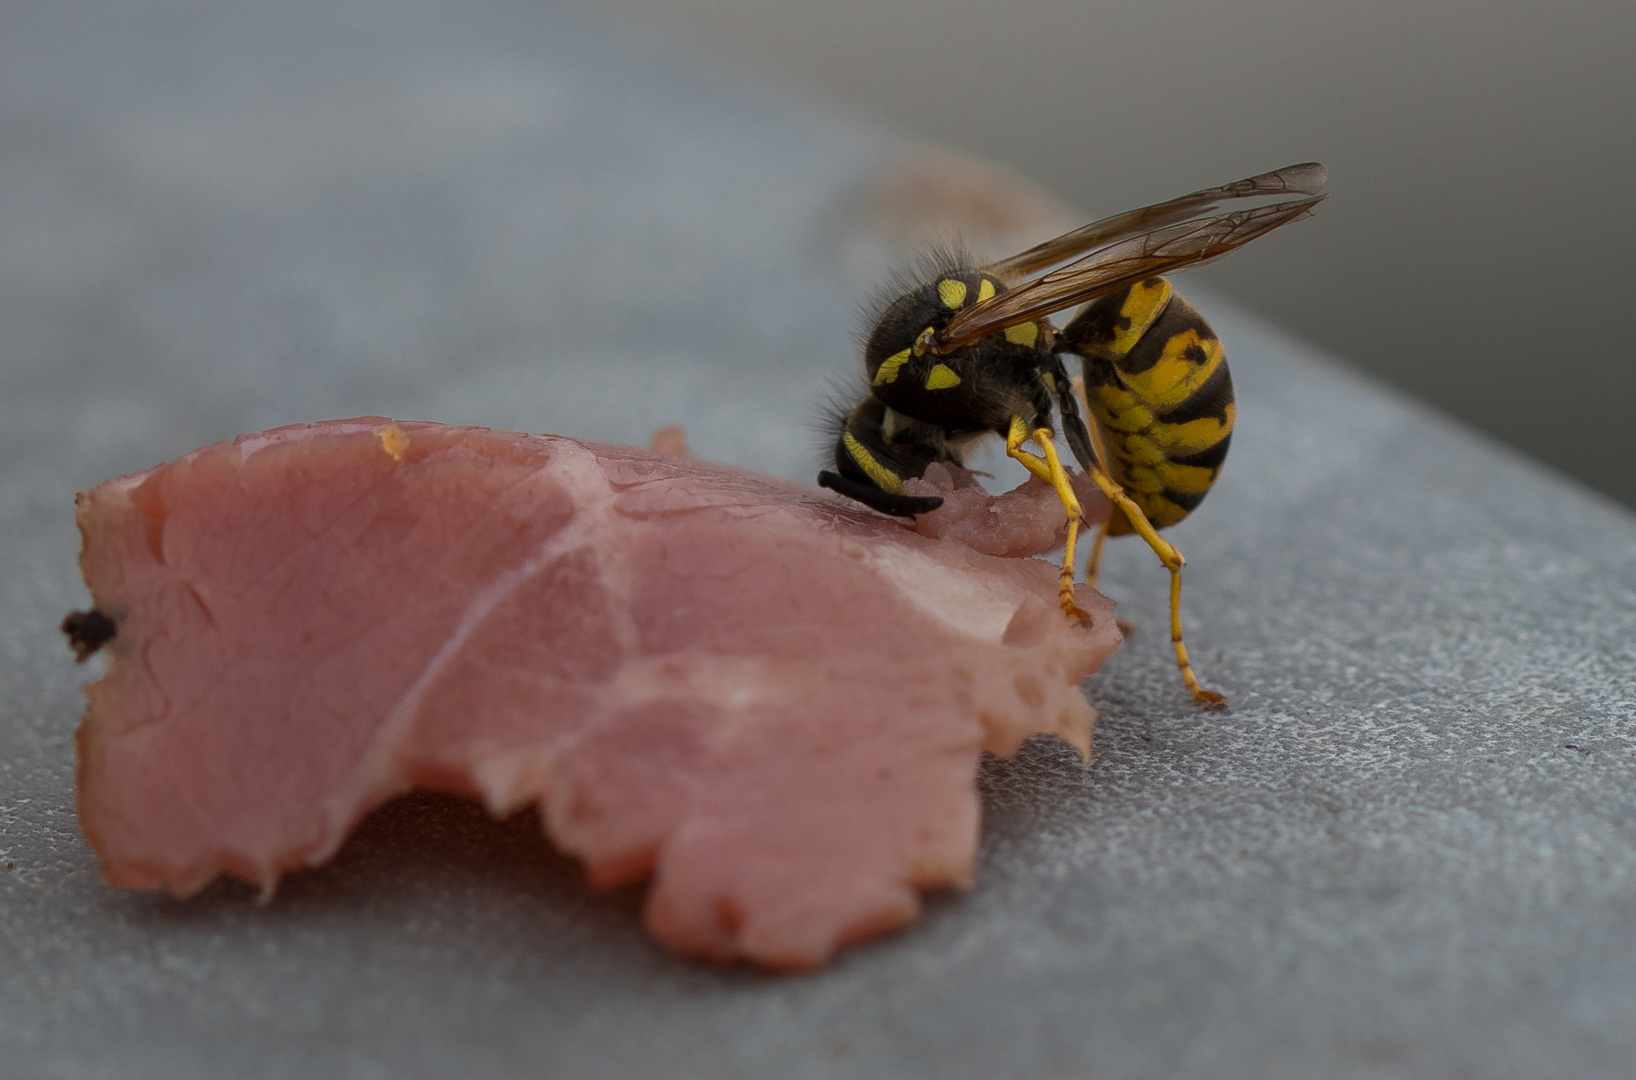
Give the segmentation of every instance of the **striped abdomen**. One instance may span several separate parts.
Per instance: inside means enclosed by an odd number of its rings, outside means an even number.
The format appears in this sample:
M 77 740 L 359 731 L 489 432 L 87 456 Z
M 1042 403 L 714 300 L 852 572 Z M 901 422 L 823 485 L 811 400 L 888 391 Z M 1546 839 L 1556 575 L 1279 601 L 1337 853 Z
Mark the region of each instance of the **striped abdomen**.
M 1083 358 L 1087 405 L 1106 458 L 1105 467 L 1157 529 L 1177 523 L 1199 504 L 1215 481 L 1226 455 L 1235 418 L 1234 394 L 1221 343 L 1195 309 L 1173 293 L 1167 280 L 1154 278 L 1089 304 L 1061 334 L 1068 349 Z M 1110 525 L 1114 535 L 1130 531 L 1121 517 Z

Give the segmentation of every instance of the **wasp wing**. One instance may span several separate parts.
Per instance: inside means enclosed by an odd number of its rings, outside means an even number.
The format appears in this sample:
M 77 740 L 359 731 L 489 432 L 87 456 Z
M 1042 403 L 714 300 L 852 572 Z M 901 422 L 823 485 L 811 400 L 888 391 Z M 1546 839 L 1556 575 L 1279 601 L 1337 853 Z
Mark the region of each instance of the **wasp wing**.
M 1211 213 L 1222 201 L 1282 195 L 1320 195 L 1328 177 L 1324 165 L 1310 162 L 1287 167 L 1215 188 L 1205 189 L 1175 199 L 1105 218 L 984 267 L 986 273 L 1008 283 L 1118 240 Z
M 1153 277 L 1210 262 L 1276 228 L 1311 215 L 1328 196 L 1318 196 L 1163 226 L 1109 245 L 1051 273 L 960 310 L 933 340 L 932 352 L 948 354 L 987 335 L 1073 307 Z

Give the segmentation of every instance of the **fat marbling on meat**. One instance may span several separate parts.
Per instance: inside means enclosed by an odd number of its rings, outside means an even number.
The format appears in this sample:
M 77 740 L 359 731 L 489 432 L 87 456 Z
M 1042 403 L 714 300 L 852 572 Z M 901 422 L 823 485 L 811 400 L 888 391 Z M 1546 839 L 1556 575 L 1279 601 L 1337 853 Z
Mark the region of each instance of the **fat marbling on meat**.
M 795 969 L 824 962 L 838 946 L 899 927 L 916 917 L 919 890 L 970 882 L 980 813 L 974 775 L 981 751 L 1010 755 L 1032 734 L 1054 734 L 1087 753 L 1094 714 L 1079 685 L 1120 642 L 1109 600 L 1081 588 L 1089 628 L 1065 619 L 1055 602 L 1055 567 L 1041 560 L 983 554 L 957 539 L 935 539 L 810 487 L 682 458 L 561 438 L 362 417 L 243 436 L 78 495 L 83 571 L 96 607 L 117 628 L 78 735 L 80 819 L 111 884 L 190 895 L 224 872 L 271 891 L 282 874 L 326 861 L 365 814 L 416 786 L 480 798 L 495 815 L 537 804 L 550 840 L 582 861 L 593 883 L 604 887 L 651 877 L 643 920 L 658 941 L 689 955 Z M 1062 511 L 1039 484 L 1001 513 L 1034 539 L 993 541 L 1012 556 L 1049 546 Z M 921 527 L 945 532 L 989 505 L 959 504 Z

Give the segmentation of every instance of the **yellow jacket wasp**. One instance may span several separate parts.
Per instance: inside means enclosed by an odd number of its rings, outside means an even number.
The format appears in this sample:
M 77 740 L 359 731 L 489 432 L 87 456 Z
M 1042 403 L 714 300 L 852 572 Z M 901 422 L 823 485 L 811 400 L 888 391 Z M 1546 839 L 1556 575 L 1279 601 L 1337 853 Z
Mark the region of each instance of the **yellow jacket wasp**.
M 937 461 L 961 465 L 974 443 L 991 434 L 1004 438 L 1007 453 L 1056 490 L 1069 519 L 1059 592 L 1068 615 L 1085 618 L 1073 599 L 1075 552 L 1082 510 L 1054 446 L 1053 411 L 1079 467 L 1114 504 L 1114 515 L 1098 532 L 1087 577 L 1094 582 L 1105 537 L 1135 532 L 1147 542 L 1171 574 L 1171 631 L 1179 668 L 1196 701 L 1221 706 L 1226 699 L 1199 686 L 1184 646 L 1180 616 L 1182 554 L 1156 531 L 1180 521 L 1201 502 L 1222 468 L 1235 419 L 1234 393 L 1220 342 L 1200 315 L 1160 276 L 1214 260 L 1279 226 L 1308 217 L 1324 200 L 1325 167 L 1307 162 L 1100 220 L 1011 257 L 977 268 L 946 258 L 929 277 L 886 304 L 867 339 L 863 356 L 870 392 L 838 421 L 834 471 L 820 472 L 818 483 L 885 513 L 908 517 L 936 509 L 942 499 L 907 495 L 903 483 Z M 1062 359 L 1077 355 L 1082 367 L 1088 425 Z M 1222 201 L 1271 198 L 1253 209 L 1217 212 Z M 1049 315 L 1084 304 L 1060 332 L 1051 325 Z

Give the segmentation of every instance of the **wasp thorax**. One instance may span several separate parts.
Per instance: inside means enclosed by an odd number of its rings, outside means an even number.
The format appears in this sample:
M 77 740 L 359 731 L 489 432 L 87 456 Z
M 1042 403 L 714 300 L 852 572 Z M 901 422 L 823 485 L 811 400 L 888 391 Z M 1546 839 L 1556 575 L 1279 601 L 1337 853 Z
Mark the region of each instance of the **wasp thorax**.
M 1019 405 L 1028 411 L 1041 333 L 1038 324 L 1030 322 L 945 353 L 936 350 L 936 337 L 957 314 L 998 295 L 1005 288 L 996 278 L 978 271 L 945 271 L 899 296 L 879 315 L 865 348 L 866 369 L 873 393 L 907 417 L 960 430 L 984 429 L 997 422 L 991 415 Z
M 887 361 L 897 359 L 894 368 L 889 370 L 887 381 L 891 381 L 896 369 L 910 358 L 928 354 L 931 336 L 942 329 L 957 312 L 973 303 L 989 299 L 1003 287 L 994 279 L 975 271 L 956 271 L 942 274 L 909 290 L 887 305 L 877 319 L 865 348 L 865 361 L 872 382 Z

